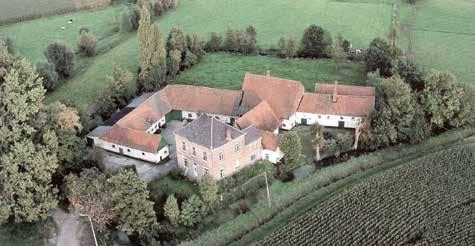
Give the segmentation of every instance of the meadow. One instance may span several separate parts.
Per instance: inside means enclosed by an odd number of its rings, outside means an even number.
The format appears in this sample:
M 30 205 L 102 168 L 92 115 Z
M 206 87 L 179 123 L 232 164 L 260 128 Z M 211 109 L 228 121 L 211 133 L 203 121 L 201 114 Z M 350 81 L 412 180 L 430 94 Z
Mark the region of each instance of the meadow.
M 362 2 L 358 1 L 302 0 L 297 1 L 285 0 L 276 0 L 270 4 L 266 1 L 244 0 L 239 1 L 227 0 L 206 0 L 202 1 L 182 0 L 177 9 L 169 11 L 157 20 L 166 35 L 173 26 L 179 26 L 186 32 L 195 32 L 206 40 L 212 31 L 224 33 L 228 27 L 237 28 L 244 28 L 249 25 L 254 25 L 257 30 L 258 45 L 264 48 L 275 47 L 280 37 L 292 37 L 299 40 L 305 28 L 311 24 L 320 25 L 327 29 L 335 36 L 339 33 L 352 42 L 354 47 L 366 47 L 373 38 L 387 36 L 390 22 L 391 6 L 389 1 L 378 1 Z M 83 67 L 65 84 L 49 95 L 49 101 L 60 99 L 68 99 L 74 101 L 82 107 L 87 107 L 90 103 L 107 84 L 106 78 L 114 66 L 118 65 L 133 71 L 137 70 L 138 50 L 138 42 L 136 36 L 132 34 L 111 34 L 112 24 L 120 15 L 120 6 L 116 5 L 106 9 L 92 12 L 87 11 L 25 22 L 13 25 L 0 27 L 0 35 L 5 35 L 12 38 L 19 53 L 34 61 L 42 59 L 42 53 L 49 42 L 58 39 L 64 39 L 72 44 L 76 44 L 77 32 L 80 26 L 89 26 L 97 36 L 118 36 L 112 39 L 121 41 L 115 42 L 104 52 L 100 53 L 94 58 L 84 59 L 80 57 L 78 63 L 87 65 L 87 69 Z M 68 27 L 65 35 L 58 31 L 61 26 L 67 25 L 66 21 L 73 17 L 78 20 L 74 22 L 75 27 Z M 30 41 L 33 34 L 37 42 Z M 312 71 L 318 74 L 321 71 Z
M 474 243 L 472 230 L 475 225 L 473 218 L 474 207 L 470 205 L 473 201 L 471 194 L 474 187 L 473 180 L 475 176 L 473 152 L 475 144 L 452 148 L 434 153 L 412 161 L 376 176 L 369 178 L 326 201 L 302 215 L 293 219 L 287 224 L 265 238 L 259 245 L 273 245 L 277 244 L 300 245 L 309 242 L 324 245 L 338 244 L 343 245 L 359 244 L 384 245 L 414 244 L 429 245 L 437 244 L 448 245 L 455 243 L 466 245 Z
M 473 67 L 475 67 L 475 52 L 473 52 L 473 46 L 475 43 L 475 1 L 460 0 L 454 1 L 432 0 L 430 1 L 417 1 L 416 6 L 406 5 L 401 5 L 400 20 L 400 24 L 402 31 L 399 37 L 400 47 L 407 51 L 412 51 L 416 61 L 420 65 L 427 71 L 432 68 L 440 70 L 445 70 L 452 71 L 458 78 L 459 82 L 473 86 L 475 85 Z

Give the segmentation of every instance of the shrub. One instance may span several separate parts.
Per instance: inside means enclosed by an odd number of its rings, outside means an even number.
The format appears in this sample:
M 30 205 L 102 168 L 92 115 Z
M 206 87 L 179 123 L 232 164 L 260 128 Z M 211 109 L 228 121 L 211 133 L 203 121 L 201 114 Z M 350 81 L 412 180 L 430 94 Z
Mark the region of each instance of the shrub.
M 206 44 L 205 46 L 205 50 L 208 52 L 216 52 L 221 50 L 221 47 L 223 40 L 222 36 L 215 32 L 213 32 L 210 34 L 210 38 L 209 40 Z
M 239 38 L 240 32 L 238 31 L 233 30 L 229 28 L 226 32 L 225 37 L 223 44 L 223 50 L 230 52 L 238 52 L 240 49 L 240 43 Z
M 57 42 L 49 44 L 45 52 L 45 56 L 49 62 L 55 65 L 56 71 L 60 77 L 65 78 L 69 77 L 72 73 L 74 66 L 74 52 L 70 46 L 63 43 Z
M 282 58 L 292 58 L 296 56 L 297 50 L 296 44 L 294 40 L 290 38 L 289 39 L 281 38 L 278 43 L 279 50 L 278 51 L 278 56 Z
M 85 56 L 90 57 L 94 56 L 95 54 L 95 50 L 97 42 L 96 38 L 92 33 L 88 32 L 82 32 L 80 35 L 78 42 L 78 48 L 80 53 Z
M 155 16 L 161 16 L 164 11 L 164 7 L 162 1 L 160 0 L 156 0 L 152 2 L 152 10 Z
M 7 50 L 10 54 L 14 54 L 14 48 L 13 41 L 12 39 L 8 37 L 4 37 L 0 36 L 0 41 L 1 41 L 6 45 L 7 49 Z
M 203 219 L 204 213 L 204 205 L 200 198 L 196 195 L 192 195 L 191 197 L 184 202 L 182 206 L 182 210 L 180 216 L 180 222 L 184 225 L 188 227 L 192 227 L 198 223 Z
M 36 68 L 39 75 L 39 76 L 43 78 L 43 84 L 44 88 L 48 91 L 53 91 L 56 87 L 58 84 L 59 80 L 59 76 L 57 72 L 56 71 L 54 64 L 47 62 L 41 62 L 37 64 Z
M 137 6 L 133 7 L 126 8 L 122 11 L 122 15 L 120 29 L 125 32 L 130 32 L 138 29 L 140 17 L 140 10 Z
M 84 26 L 82 26 L 79 30 L 78 34 L 81 35 L 81 34 L 90 32 L 90 29 L 88 27 Z
M 397 58 L 399 53 L 401 52 L 396 49 L 393 49 L 386 41 L 380 38 L 376 38 L 371 42 L 369 47 L 365 55 L 365 59 L 367 71 L 370 72 L 375 71 L 379 69 L 380 74 L 385 77 L 388 77 L 392 75 L 393 59 Z
M 302 38 L 299 52 L 301 57 L 311 57 L 315 58 L 324 57 L 329 57 L 331 50 L 332 43 L 332 39 L 328 31 L 319 26 L 311 25 L 305 31 Z

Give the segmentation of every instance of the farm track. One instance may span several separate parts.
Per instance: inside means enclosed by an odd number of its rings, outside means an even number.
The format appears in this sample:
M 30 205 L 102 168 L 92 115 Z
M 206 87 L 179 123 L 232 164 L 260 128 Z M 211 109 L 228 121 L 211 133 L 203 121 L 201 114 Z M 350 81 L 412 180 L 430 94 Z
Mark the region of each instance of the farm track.
M 410 155 L 401 159 L 395 160 L 352 175 L 335 182 L 327 186 L 317 190 L 305 196 L 300 198 L 270 220 L 251 232 L 245 235 L 231 245 L 247 245 L 256 241 L 280 227 L 279 225 L 285 224 L 292 219 L 304 214 L 315 207 L 315 206 L 352 187 L 368 178 L 379 174 L 432 153 L 440 152 L 448 147 L 452 148 L 454 147 L 471 144 L 475 144 L 475 140 L 473 137 L 469 137 L 455 143 L 443 144 L 429 150 Z

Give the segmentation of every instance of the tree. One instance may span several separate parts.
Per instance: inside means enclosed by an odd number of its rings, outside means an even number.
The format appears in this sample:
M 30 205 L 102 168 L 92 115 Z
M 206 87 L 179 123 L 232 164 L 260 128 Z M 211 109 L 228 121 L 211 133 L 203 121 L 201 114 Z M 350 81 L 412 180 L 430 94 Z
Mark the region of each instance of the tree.
M 320 125 L 318 124 L 319 123 L 312 125 L 311 129 L 312 143 L 315 150 L 316 155 L 314 159 L 317 161 L 321 160 L 320 159 L 320 150 L 324 144 L 325 143 L 324 134 L 324 128 Z
M 305 29 L 301 42 L 300 47 L 300 56 L 307 57 L 312 57 L 316 58 L 321 57 L 328 57 L 330 54 L 330 50 L 332 43 L 332 39 L 329 33 L 321 27 L 315 25 L 311 25 Z
M 241 51 L 239 36 L 240 36 L 240 32 L 238 31 L 236 31 L 230 28 L 228 28 L 227 32 L 226 30 L 225 38 L 223 44 L 223 50 L 230 52 L 238 52 L 240 49 Z
M 281 38 L 278 43 L 279 51 L 279 56 L 282 58 L 291 58 L 295 57 L 297 53 L 297 49 L 295 41 L 291 38 L 286 40 L 285 38 Z
M 57 146 L 57 140 L 53 131 L 44 130 L 35 123 L 37 115 L 43 110 L 44 89 L 41 80 L 35 70 L 27 60 L 6 55 L 6 47 L 0 45 L 0 99 L 0 159 L 0 224 L 10 219 L 16 222 L 30 222 L 46 218 L 48 211 L 57 206 L 56 192 L 52 184 L 52 176 L 58 165 L 56 154 Z
M 199 62 L 198 58 L 195 54 L 188 50 L 185 53 L 185 57 L 183 61 L 182 62 L 182 66 L 185 68 L 189 68 L 193 66 L 194 65 Z
M 399 60 L 396 65 L 395 69 L 397 73 L 403 80 L 405 82 L 409 84 L 413 90 L 418 91 L 420 91 L 424 89 L 424 75 L 418 68 L 414 62 L 408 60 L 404 60 L 400 59 Z
M 336 71 L 337 70 L 339 65 L 346 56 L 345 52 L 343 48 L 343 39 L 341 35 L 339 34 L 336 40 L 333 45 L 332 50 L 332 57 L 335 64 Z
M 421 103 L 431 126 L 431 128 L 436 129 L 445 128 L 449 127 L 461 110 L 462 110 L 464 102 L 464 92 L 462 88 L 456 85 L 456 79 L 454 75 L 449 72 L 430 71 L 432 72 L 425 78 L 425 87 L 421 94 Z
M 131 83 L 134 77 L 132 73 L 129 71 L 120 67 L 114 67 L 112 75 L 108 76 L 109 86 L 103 91 L 101 96 L 97 98 L 96 103 L 96 112 L 104 119 L 110 118 L 113 112 L 122 107 L 126 105 L 130 98 L 132 93 L 128 92 L 127 85 Z
M 177 226 L 179 221 L 180 215 L 180 211 L 177 200 L 173 194 L 169 196 L 168 197 L 164 206 L 164 213 L 172 225 Z
M 43 84 L 44 88 L 48 91 L 53 91 L 56 87 L 58 84 L 59 80 L 59 76 L 57 72 L 56 71 L 55 65 L 49 62 L 41 62 L 37 64 L 36 68 L 39 75 L 39 77 L 43 78 Z
M 283 136 L 280 141 L 279 146 L 284 155 L 284 159 L 287 166 L 293 166 L 298 159 L 300 158 L 300 154 L 302 149 L 300 138 L 297 133 L 293 132 L 289 132 L 289 133 L 283 135 Z
M 74 52 L 70 46 L 59 42 L 55 42 L 47 46 L 45 56 L 49 62 L 55 65 L 56 71 L 61 78 L 67 78 L 71 75 L 74 68 Z
M 82 32 L 78 40 L 78 46 L 79 52 L 85 56 L 90 57 L 94 56 L 96 51 L 95 48 L 96 48 L 97 40 L 96 38 L 92 33 L 88 32 Z
M 182 212 L 181 210 L 180 220 L 182 224 L 188 227 L 192 227 L 198 223 L 202 221 L 204 214 L 204 205 L 200 198 L 196 195 L 192 195 L 186 200 L 185 200 L 182 206 Z
M 210 38 L 209 40 L 206 44 L 205 46 L 205 50 L 209 52 L 216 52 L 221 50 L 221 47 L 223 40 L 222 36 L 215 32 L 213 32 L 210 34 Z
M 172 50 L 169 55 L 168 60 L 168 64 L 167 66 L 169 75 L 172 80 L 175 79 L 176 75 L 177 75 L 180 69 L 181 59 L 181 52 L 178 50 Z
M 73 174 L 68 175 L 65 179 L 66 189 L 66 195 L 71 204 L 80 210 L 84 214 L 88 215 L 95 223 L 95 228 L 102 232 L 106 230 L 108 225 L 112 222 L 116 215 L 112 209 L 113 205 L 110 188 L 107 184 L 107 176 L 99 171 L 95 168 L 90 169 L 84 169 L 80 174 L 80 176 Z
M 256 54 L 257 52 L 257 32 L 255 28 L 251 25 L 246 28 L 244 38 L 241 39 L 242 44 L 240 45 L 241 47 L 241 52 L 244 54 Z
M 216 182 L 208 176 L 205 176 L 200 180 L 199 185 L 199 192 L 202 199 L 208 208 L 211 208 L 213 212 L 214 211 L 214 207 L 218 199 L 218 186 Z
M 154 0 L 152 3 L 152 9 L 154 13 L 155 16 L 161 16 L 164 12 L 165 10 L 163 4 L 161 0 Z
M 162 34 L 158 23 L 153 23 L 143 37 L 139 37 L 140 47 L 140 72 L 138 82 L 138 90 L 141 92 L 147 92 L 155 90 L 165 85 L 166 83 L 166 75 L 167 71 L 166 66 L 167 61 L 165 48 Z M 144 12 L 148 13 L 148 9 Z
M 148 68 L 150 57 L 150 51 L 151 41 L 153 41 L 150 37 L 149 30 L 150 32 L 151 24 L 150 13 L 147 7 L 143 6 L 140 10 L 140 17 L 138 29 L 139 51 L 139 64 L 141 69 L 144 70 L 147 66 Z
M 380 74 L 385 77 L 389 77 L 393 74 L 391 71 L 393 67 L 393 58 L 396 59 L 399 52 L 394 50 L 384 39 L 376 38 L 371 42 L 369 47 L 365 55 L 365 59 L 367 71 L 370 72 L 375 71 L 379 69 Z
M 118 225 L 117 229 L 131 234 L 136 232 L 142 235 L 147 232 L 154 229 L 158 224 L 156 220 L 155 212 L 153 209 L 154 203 L 149 199 L 150 197 L 146 182 L 142 180 L 131 170 L 122 169 L 116 174 L 109 178 L 107 182 L 111 187 L 112 192 L 110 194 L 113 205 L 112 210 L 117 216 Z
M 170 32 L 167 39 L 166 48 L 169 53 L 174 50 L 177 50 L 181 52 L 182 58 L 183 58 L 187 49 L 187 44 L 185 35 L 182 29 L 178 27 L 173 27 Z
M 399 76 L 394 76 L 383 80 L 381 85 L 377 87 L 377 93 L 376 110 L 372 124 L 372 132 L 375 137 L 374 141 L 377 146 L 387 146 L 401 142 L 408 142 L 411 138 L 411 129 L 413 126 L 417 104 L 416 99 L 408 84 L 404 83 Z
M 131 7 L 126 8 L 122 11 L 121 22 L 121 27 L 120 25 L 121 31 L 127 32 L 130 32 L 134 30 L 137 30 L 139 26 L 140 14 L 140 10 L 141 9 L 136 6 L 132 8 L 129 8 Z
M 206 53 L 202 46 L 202 42 L 198 35 L 195 33 L 194 33 L 190 36 L 191 35 L 187 35 L 187 46 L 190 51 L 197 56 L 198 60 L 200 60 L 202 56 L 204 56 Z

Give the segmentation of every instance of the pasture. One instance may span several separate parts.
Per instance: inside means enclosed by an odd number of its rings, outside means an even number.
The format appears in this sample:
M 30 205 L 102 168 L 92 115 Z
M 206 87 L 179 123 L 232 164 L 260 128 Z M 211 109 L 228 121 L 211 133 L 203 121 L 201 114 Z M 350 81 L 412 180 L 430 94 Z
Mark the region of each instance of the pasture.
M 86 8 L 93 8 L 106 6 L 110 4 L 112 0 L 40 0 L 42 1 L 34 0 L 16 0 L 14 1 L 3 1 L 0 5 L 0 23 L 19 21 L 28 19 L 37 18 L 48 15 L 69 12 Z
M 412 161 L 366 180 L 350 188 L 306 212 L 301 216 L 293 218 L 290 222 L 265 238 L 259 245 L 273 245 L 278 244 L 299 245 L 311 242 L 322 245 L 331 245 L 336 243 L 342 245 L 387 245 L 410 244 L 432 245 L 434 244 L 449 245 L 456 242 L 462 245 L 470 245 L 474 243 L 473 197 L 471 197 L 474 186 L 475 173 L 474 164 L 474 145 L 471 144 L 437 152 Z
M 270 3 L 266 1 L 244 0 L 239 1 L 227 0 L 182 0 L 176 10 L 171 10 L 157 20 L 161 26 L 165 36 L 173 26 L 181 26 L 185 32 L 196 32 L 206 39 L 212 31 L 224 33 L 228 27 L 237 28 L 244 28 L 249 25 L 254 25 L 257 30 L 258 45 L 265 48 L 272 47 L 276 45 L 280 37 L 292 37 L 299 40 L 305 28 L 311 24 L 320 25 L 327 29 L 335 36 L 339 33 L 352 42 L 354 47 L 366 47 L 374 37 L 386 37 L 389 29 L 391 13 L 391 6 L 390 1 L 361 1 L 301 0 L 297 1 L 285 0 L 277 0 Z M 119 16 L 120 6 L 114 6 L 106 9 L 92 12 L 86 11 L 0 27 L 0 35 L 5 35 L 12 38 L 19 53 L 34 61 L 39 60 L 46 45 L 53 40 L 64 39 L 75 45 L 79 26 L 84 25 L 90 27 L 96 35 L 102 36 L 110 34 L 114 19 Z M 106 78 L 114 66 L 119 65 L 136 72 L 138 55 L 138 42 L 136 36 L 121 34 L 116 34 L 122 37 L 116 38 L 121 42 L 114 42 L 110 49 L 87 61 L 87 69 L 82 68 L 78 73 L 65 84 L 49 95 L 50 100 L 69 98 L 85 108 L 101 89 L 105 88 Z M 58 34 L 58 30 L 72 16 L 82 22 L 66 34 Z M 39 42 L 33 42 L 31 38 L 32 33 Z M 101 46 L 101 39 L 97 45 Z
M 422 66 L 425 70 L 433 69 L 452 71 L 457 77 L 459 82 L 474 86 L 475 80 L 473 79 L 475 63 L 475 54 L 473 46 L 475 43 L 475 1 L 460 0 L 454 1 L 432 0 L 430 1 L 417 1 L 416 6 L 406 5 L 402 5 L 400 15 L 400 26 L 402 31 L 399 37 L 400 47 L 404 50 L 413 54 L 417 63 Z

